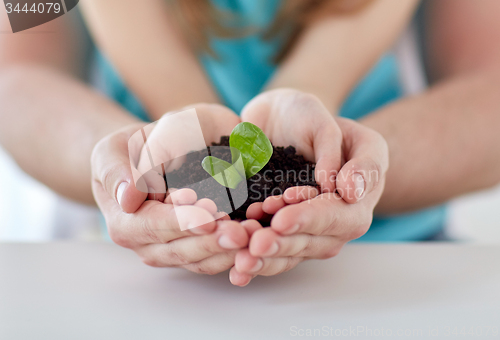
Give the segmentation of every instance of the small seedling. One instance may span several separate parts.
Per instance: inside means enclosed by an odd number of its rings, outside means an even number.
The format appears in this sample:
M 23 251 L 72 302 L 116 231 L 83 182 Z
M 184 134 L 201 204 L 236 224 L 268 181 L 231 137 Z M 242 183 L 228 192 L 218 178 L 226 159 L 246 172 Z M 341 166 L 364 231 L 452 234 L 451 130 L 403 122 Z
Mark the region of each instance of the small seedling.
M 264 133 L 259 127 L 247 122 L 244 122 L 237 125 L 233 130 L 230 136 L 229 143 L 231 150 L 233 164 L 209 155 L 203 159 L 202 164 L 203 169 L 213 177 L 217 182 L 226 187 L 233 189 L 237 187 L 240 182 L 253 176 L 261 170 L 269 161 L 273 152 L 272 144 Z M 244 169 L 239 170 L 234 165 L 241 155 Z M 240 152 L 232 151 L 235 149 Z

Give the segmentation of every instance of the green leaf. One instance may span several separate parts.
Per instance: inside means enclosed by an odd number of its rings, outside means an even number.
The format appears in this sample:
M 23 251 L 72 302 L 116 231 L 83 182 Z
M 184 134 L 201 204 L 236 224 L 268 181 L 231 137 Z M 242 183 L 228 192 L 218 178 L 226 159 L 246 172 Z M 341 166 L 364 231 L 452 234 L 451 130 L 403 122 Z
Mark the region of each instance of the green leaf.
M 241 175 L 233 165 L 225 161 L 215 157 L 211 156 L 206 156 L 202 161 L 202 166 L 204 170 L 208 173 L 219 183 L 224 186 L 235 190 L 239 183 L 244 180 L 243 176 Z
M 245 174 L 248 179 L 260 171 L 269 161 L 273 152 L 272 144 L 262 130 L 258 127 L 248 122 L 243 122 L 236 126 L 231 133 L 229 143 L 232 148 L 237 148 L 240 152 L 245 170 Z M 233 154 L 233 163 L 235 163 L 239 155 Z

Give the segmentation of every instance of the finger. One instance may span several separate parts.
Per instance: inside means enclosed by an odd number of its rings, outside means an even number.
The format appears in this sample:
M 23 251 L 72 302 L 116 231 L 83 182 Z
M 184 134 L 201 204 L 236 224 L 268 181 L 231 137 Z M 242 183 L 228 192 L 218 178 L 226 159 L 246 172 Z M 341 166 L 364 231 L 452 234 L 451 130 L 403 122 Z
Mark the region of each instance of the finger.
M 274 196 L 271 196 L 266 198 L 262 204 L 262 208 L 263 212 L 269 215 L 274 215 L 279 209 L 283 208 L 286 204 L 283 195 L 278 195 Z
M 227 221 L 231 220 L 230 216 L 227 213 L 223 212 L 216 212 L 214 215 L 215 220 L 218 221 Z
M 271 196 L 265 199 L 261 206 L 257 205 L 262 203 L 256 203 L 252 204 L 249 208 L 255 205 L 252 209 L 250 214 L 253 216 L 260 217 L 257 219 L 263 219 L 264 215 L 268 216 L 276 214 L 279 210 L 288 204 L 294 204 L 299 203 L 318 196 L 319 192 L 317 188 L 312 187 L 308 186 L 301 186 L 297 187 L 288 188 L 283 195 Z M 248 209 L 247 211 L 247 218 L 248 216 Z
M 236 253 L 235 260 L 235 270 L 240 273 L 251 274 L 256 273 L 263 268 L 263 261 L 261 258 L 253 257 L 250 253 L 248 249 L 241 249 Z
M 183 205 L 194 205 L 197 201 L 197 195 L 195 191 L 191 189 L 187 188 L 181 189 L 168 189 L 168 195 L 165 199 L 165 203 L 172 204 L 176 206 Z
M 263 228 L 263 227 L 258 221 L 249 219 L 249 220 L 242 221 L 240 224 L 244 227 L 247 232 L 248 236 L 250 237 L 258 230 L 264 229 Z
M 342 239 L 354 239 L 362 236 L 368 229 L 372 220 L 372 212 L 373 208 L 367 200 L 354 205 L 347 204 L 339 197 L 334 193 L 320 195 L 313 199 L 298 204 L 286 206 L 276 214 L 271 222 L 271 229 L 282 235 L 288 235 L 302 233 L 313 235 L 319 235 L 342 236 Z
M 269 258 L 263 258 L 253 257 L 247 249 L 243 249 L 236 254 L 235 261 L 235 270 L 240 273 L 267 276 L 277 275 L 287 271 L 295 267 L 296 265 L 304 260 L 303 258 L 293 257 Z
M 128 141 L 132 134 L 138 130 L 142 125 L 130 127 L 119 132 L 102 140 L 95 146 L 91 157 L 92 169 L 92 179 L 101 185 L 107 193 L 110 198 L 119 204 L 122 210 L 127 213 L 132 213 L 136 211 L 146 199 L 147 195 L 146 190 L 138 190 L 135 184 L 130 163 L 129 154 Z M 137 185 L 144 186 L 144 183 L 137 183 Z M 100 204 L 99 199 L 96 203 Z
M 292 269 L 304 260 L 303 258 L 295 257 L 285 257 L 281 258 L 266 258 L 262 259 L 264 263 L 262 269 L 252 274 L 264 276 L 271 276 L 278 275 L 282 273 L 286 272 Z
M 164 176 L 165 170 L 163 164 L 155 166 L 153 162 L 153 158 L 148 143 L 145 142 L 146 138 L 146 131 L 150 132 L 157 123 L 153 123 L 143 127 L 138 131 L 132 135 L 128 142 L 130 161 L 132 172 L 135 176 L 134 177 L 135 183 L 141 182 L 140 190 L 148 193 L 148 199 L 151 200 L 163 201 L 165 197 L 166 187 Z
M 229 279 L 232 284 L 236 286 L 244 287 L 247 286 L 256 275 L 249 274 L 243 273 L 238 272 L 234 266 L 233 266 L 230 271 L 229 275 Z
M 133 214 L 118 213 L 111 209 L 107 210 L 103 210 L 111 239 L 119 245 L 129 248 L 135 248 L 146 244 L 159 243 L 166 243 L 176 239 L 194 235 L 202 235 L 212 233 L 216 227 L 216 223 L 213 216 L 204 209 L 192 206 L 175 206 L 154 201 L 147 201 Z M 188 225 L 190 223 L 197 227 L 182 227 L 182 224 Z
M 252 204 L 247 208 L 246 215 L 247 219 L 250 219 L 261 220 L 268 216 L 267 215 L 263 210 L 263 203 L 261 202 L 257 202 Z
M 314 236 L 307 234 L 299 234 L 287 236 L 281 236 L 271 229 L 263 229 L 257 231 L 253 234 L 249 244 L 249 250 L 251 255 L 255 257 L 294 257 L 320 259 L 330 258 L 337 254 L 343 242 L 331 236 Z
M 245 229 L 237 222 L 230 221 L 226 222 L 219 222 L 216 232 L 208 235 L 186 237 L 171 241 L 166 244 L 152 244 L 143 247 L 136 251 L 142 259 L 149 265 L 157 267 L 166 267 L 181 266 L 201 261 L 214 255 L 231 250 L 239 249 L 248 245 L 248 235 Z
M 320 194 L 317 188 L 309 186 L 299 186 L 297 187 L 292 187 L 287 189 L 283 195 L 283 199 L 286 204 L 296 204 L 313 198 Z
M 343 166 L 336 179 L 337 190 L 340 196 L 348 203 L 355 203 L 362 199 L 376 189 L 385 176 L 389 165 L 387 144 L 381 135 L 374 131 L 356 122 L 346 119 L 338 119 L 338 122 L 344 132 L 344 145 L 347 158 L 347 163 Z
M 202 208 L 206 210 L 213 215 L 215 215 L 217 212 L 217 207 L 214 201 L 211 200 L 207 198 L 203 198 L 205 199 L 198 200 L 194 205 L 194 206 Z
M 278 210 L 289 204 L 296 204 L 309 199 L 316 197 L 319 193 L 318 189 L 314 187 L 308 186 L 298 186 L 296 187 L 292 187 L 287 189 L 283 195 L 269 196 L 271 197 L 266 198 L 262 205 L 262 211 L 268 215 L 272 215 L 276 214 Z M 256 215 L 258 213 L 251 212 Z
M 166 194 L 166 184 L 164 178 L 162 174 L 162 170 L 161 165 L 144 173 L 141 180 L 145 181 L 147 187 L 148 197 L 149 200 L 156 200 L 162 202 L 165 200 Z
M 342 153 L 341 147 L 342 143 L 342 133 L 332 116 L 323 117 L 323 121 L 319 122 L 315 125 L 318 128 L 314 130 L 313 141 L 314 151 L 316 164 L 315 169 L 315 176 L 316 182 L 320 185 L 322 192 L 334 192 L 336 186 L 335 177 L 341 167 Z
M 198 274 L 215 275 L 219 273 L 223 272 L 233 267 L 234 263 L 235 251 L 220 253 L 196 263 L 194 263 L 183 266 L 183 268 Z
M 216 104 L 196 104 L 196 108 L 206 145 L 212 145 L 212 141 L 218 143 L 220 140 L 220 136 L 230 135 L 235 126 L 241 122 L 240 117 L 237 115 L 230 109 L 222 105 Z
M 174 212 L 176 216 L 180 230 L 182 231 L 189 230 L 195 234 L 204 233 L 204 231 L 211 229 L 215 222 L 215 218 L 211 213 L 204 209 L 199 207 L 189 205 L 185 205 L 177 206 L 174 205 Z

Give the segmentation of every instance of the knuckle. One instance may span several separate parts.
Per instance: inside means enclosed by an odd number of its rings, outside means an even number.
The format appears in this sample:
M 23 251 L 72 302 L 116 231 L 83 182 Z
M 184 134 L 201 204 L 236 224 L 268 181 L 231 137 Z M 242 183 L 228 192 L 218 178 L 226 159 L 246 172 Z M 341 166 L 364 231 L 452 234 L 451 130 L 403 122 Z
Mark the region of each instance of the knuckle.
M 377 165 L 377 170 L 378 170 L 380 174 L 384 174 L 387 170 L 389 166 L 389 148 L 388 144 L 386 140 L 379 132 L 372 130 L 371 129 L 372 135 L 373 133 L 374 144 L 378 146 L 378 150 L 380 150 L 380 154 L 381 156 L 380 161 Z
M 296 263 L 297 265 L 296 258 L 292 257 L 288 257 L 286 262 L 285 266 L 280 269 L 277 274 L 281 274 L 290 270 L 295 267 Z
M 96 166 L 102 165 L 102 155 L 109 149 L 111 144 L 112 136 L 106 136 L 97 142 L 92 151 L 90 160 L 92 165 Z
M 298 91 L 294 91 L 292 98 L 291 103 L 298 112 L 302 112 L 305 114 L 309 114 L 310 110 L 316 110 L 323 107 L 321 102 L 315 95 Z
M 359 222 L 353 230 L 351 234 L 351 239 L 357 239 L 361 237 L 366 234 L 370 227 L 372 223 L 373 215 L 370 213 L 365 213 L 365 216 L 361 218 L 360 222 Z
M 305 241 L 305 246 L 295 254 L 292 256 L 301 257 L 307 257 L 314 252 L 313 236 L 307 236 L 306 243 Z
M 208 254 L 212 255 L 215 253 L 215 249 L 214 248 L 210 242 L 200 242 L 199 247 L 204 254 Z
M 147 265 L 151 267 L 153 267 L 157 268 L 162 267 L 159 262 L 157 258 L 151 257 L 144 257 L 140 259 L 142 260 L 142 262 Z
M 120 169 L 120 165 L 114 164 L 112 165 L 106 166 L 102 171 L 101 175 L 99 176 L 100 180 L 104 187 L 113 198 L 115 197 L 116 192 L 115 184 L 113 180 L 115 176 Z
M 166 244 L 166 249 L 163 255 L 165 263 L 170 263 L 177 266 L 182 266 L 191 264 L 192 261 L 186 256 L 180 252 L 178 251 L 173 250 L 173 248 L 168 244 Z
M 295 99 L 297 103 L 308 104 L 308 105 L 313 104 L 319 104 L 320 102 L 319 98 L 314 95 L 313 94 L 299 91 L 296 91 L 295 94 Z
M 369 172 L 367 178 L 365 178 L 365 181 L 372 182 L 373 188 L 380 180 L 380 179 L 384 174 L 383 167 L 382 169 L 382 164 L 372 159 L 368 167 L 369 168 Z
M 190 266 L 191 270 L 199 274 L 210 275 L 214 275 L 218 274 L 218 271 L 212 266 L 206 263 L 202 262 L 198 262 L 193 264 Z
M 108 228 L 108 232 L 111 239 L 114 243 L 122 247 L 127 248 L 131 248 L 132 244 L 130 239 L 122 232 L 118 228 L 111 226 Z
M 281 274 L 290 270 L 296 265 L 296 257 L 287 257 L 283 259 L 275 260 L 271 259 L 270 261 L 277 261 L 275 262 L 269 262 L 268 264 L 268 268 L 263 270 L 259 275 L 266 276 L 272 276 Z
M 152 243 L 164 243 L 152 229 L 149 222 L 145 219 L 142 219 L 140 223 L 140 227 L 144 235 L 151 240 Z
M 320 259 L 327 259 L 332 258 L 336 256 L 340 253 L 341 248 L 337 247 L 332 247 L 328 249 L 321 255 Z
M 338 224 L 338 217 L 337 217 L 333 214 L 330 215 L 326 224 L 326 228 L 324 228 L 320 234 L 320 236 L 330 235 L 335 234 L 335 230 Z

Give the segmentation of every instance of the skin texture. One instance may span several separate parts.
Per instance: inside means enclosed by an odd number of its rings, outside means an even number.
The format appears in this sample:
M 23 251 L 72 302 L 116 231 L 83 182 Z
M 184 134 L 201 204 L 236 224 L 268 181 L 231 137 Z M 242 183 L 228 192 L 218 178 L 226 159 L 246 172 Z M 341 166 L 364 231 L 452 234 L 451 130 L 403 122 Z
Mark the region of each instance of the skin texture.
M 280 66 L 279 70 L 267 85 L 267 89 L 292 88 L 316 95 L 331 113 L 335 114 L 338 108 L 357 83 L 370 69 L 385 51 L 392 45 L 408 22 L 418 2 L 414 0 L 399 1 L 395 0 L 375 0 L 363 10 L 351 15 L 332 17 L 314 23 L 303 32 L 296 45 Z
M 270 228 L 259 228 L 256 221 L 250 222 L 254 231 L 251 236 L 248 249 L 242 249 L 236 254 L 235 267 L 231 269 L 230 279 L 233 284 L 241 286 L 247 285 L 255 275 L 271 276 L 290 270 L 302 261 L 309 259 L 326 259 L 335 256 L 348 241 L 361 237 L 368 231 L 373 217 L 372 212 L 383 191 L 388 162 L 388 152 L 386 143 L 378 133 L 350 120 L 339 118 L 335 119 L 343 132 L 343 156 L 349 160 L 336 178 L 335 185 L 343 197 L 334 193 L 320 192 L 313 188 L 289 188 L 282 196 L 269 198 L 263 203 L 251 205 L 246 217 L 258 219 L 267 214 L 273 216 Z M 354 191 L 353 174 L 363 174 L 365 178 L 362 189 Z M 369 176 L 369 170 L 376 170 L 377 176 Z M 363 145 L 363 147 L 354 147 L 354 145 Z
M 264 93 L 248 105 L 241 119 L 261 126 L 274 144 L 283 146 L 294 145 L 301 154 L 318 163 L 318 176 L 323 193 L 333 193 L 338 185 L 347 190 L 343 202 L 355 203 L 364 198 L 363 191 L 370 192 L 370 182 L 358 176 L 359 197 L 354 196 L 354 184 L 351 173 L 347 175 L 343 183 L 336 183 L 333 174 L 339 171 L 343 161 L 348 161 L 356 148 L 363 148 L 363 143 L 351 143 L 352 148 L 345 148 L 346 141 L 338 124 L 331 114 L 335 111 L 334 104 L 340 102 L 359 79 L 392 43 L 410 16 L 417 1 L 407 1 L 402 5 L 389 0 L 377 0 L 363 11 L 353 15 L 325 19 L 309 27 L 290 54 L 280 66 Z M 154 119 L 159 119 L 166 108 L 174 109 L 179 107 L 171 101 L 186 95 L 182 90 L 188 78 L 193 87 L 188 90 L 201 101 L 213 102 L 217 100 L 193 54 L 184 42 L 178 31 L 161 9 L 164 5 L 163 1 L 155 0 L 151 5 L 152 10 L 147 16 L 147 21 L 138 17 L 135 26 L 123 18 L 133 14 L 133 5 L 117 13 L 113 0 L 105 2 L 88 0 L 84 6 L 86 19 L 97 42 L 120 72 L 127 83 L 145 104 Z M 346 241 L 366 233 L 376 199 L 358 207 L 368 209 L 358 223 L 352 223 L 350 232 L 342 234 Z M 382 141 L 374 144 L 378 147 L 377 169 L 382 169 L 380 187 L 383 188 L 383 178 L 387 161 L 387 148 Z M 327 72 L 322 68 L 312 67 L 317 62 L 328 63 Z M 318 250 L 316 257 L 328 257 L 323 248 Z M 286 112 L 295 107 L 293 120 Z M 375 36 L 371 27 L 375 24 L 379 27 Z M 356 125 L 361 134 L 369 130 Z M 250 222 L 243 224 L 249 226 L 253 230 L 256 224 Z M 387 20 L 387 13 L 398 12 Z M 322 42 L 326 39 L 332 43 L 327 46 Z M 331 228 L 330 224 L 324 224 L 323 229 Z M 295 210 L 283 209 L 293 215 Z M 292 201 L 282 201 L 283 207 Z M 148 198 L 163 199 L 161 195 Z M 343 67 L 348 60 L 351 67 Z M 294 202 L 301 203 L 301 195 Z M 176 97 L 163 95 L 177 93 Z M 127 40 L 121 39 L 126 32 Z M 150 57 L 155 59 L 145 63 Z
M 490 187 L 500 182 L 500 136 L 497 131 L 500 124 L 500 101 L 498 95 L 500 87 L 500 47 L 493 42 L 500 40 L 500 24 L 495 15 L 500 9 L 500 2 L 493 0 L 484 0 L 479 5 L 466 0 L 429 1 L 426 5 L 426 60 L 434 86 L 421 95 L 398 102 L 371 115 L 361 122 L 380 132 L 389 143 L 391 167 L 387 175 L 386 189 L 376 210 L 377 213 L 387 215 L 426 207 L 445 202 L 454 197 L 473 191 Z M 414 162 L 415 159 L 425 159 L 425 162 Z
M 91 166 L 89 160 L 93 146 L 103 137 L 127 125 L 138 122 L 117 105 L 97 93 L 85 85 L 77 78 L 82 72 L 79 53 L 83 52 L 70 43 L 80 38 L 76 28 L 72 23 L 70 14 L 45 25 L 31 29 L 29 33 L 7 34 L 0 34 L 0 102 L 2 103 L 0 113 L 0 143 L 8 151 L 23 170 L 59 193 L 75 200 L 89 204 L 95 204 L 90 185 Z M 6 31 L 10 29 L 6 12 L 2 10 L 0 14 L 0 29 Z M 56 100 L 48 100 L 56 94 L 60 94 Z
M 170 233 L 176 225 L 163 222 L 171 207 L 158 201 L 144 201 L 146 196 L 129 186 L 119 191 L 120 184 L 127 180 L 128 156 L 125 147 L 127 137 L 139 128 L 137 120 L 78 81 L 78 52 L 70 43 L 77 36 L 67 15 L 44 26 L 55 34 L 27 34 L 15 39 L 6 34 L 0 37 L 0 100 L 3 106 L 0 112 L 0 141 L 25 171 L 64 195 L 83 202 L 92 203 L 91 182 L 95 198 L 106 217 L 111 235 L 117 244 L 134 249 L 147 264 L 158 266 L 181 266 L 196 272 L 213 274 L 231 267 L 230 278 L 235 285 L 246 285 L 254 275 L 272 275 L 289 269 L 306 258 L 326 258 L 335 255 L 347 239 L 358 237 L 365 231 L 383 187 L 383 175 L 377 184 L 365 183 L 366 196 L 360 201 L 346 197 L 344 201 L 329 199 L 301 202 L 316 195 L 314 191 L 271 200 L 252 208 L 251 215 L 275 214 L 271 229 L 264 230 L 253 220 L 227 227 L 227 221 L 206 224 L 205 235 Z M 386 177 L 386 189 L 376 211 L 385 214 L 411 210 L 448 199 L 458 194 L 486 187 L 499 181 L 498 96 L 499 77 L 496 47 L 490 47 L 500 32 L 496 18 L 498 2 L 485 0 L 473 8 L 467 0 L 443 0 L 429 8 L 430 66 L 440 85 L 418 97 L 408 99 L 384 109 L 363 120 L 363 124 L 376 130 L 388 140 L 391 165 Z M 410 15 L 415 3 L 408 1 L 394 16 L 393 5 L 402 1 L 378 0 L 364 11 L 350 18 L 324 20 L 306 30 L 295 48 L 281 66 L 267 88 L 286 92 L 296 99 L 297 95 L 287 89 L 310 93 L 304 96 L 314 106 L 318 100 L 324 105 L 314 115 L 324 116 L 324 108 L 333 114 L 352 87 L 391 43 Z M 116 39 L 105 34 L 111 32 L 99 18 L 98 2 L 88 1 L 87 18 L 98 41 L 131 87 L 146 104 L 155 120 L 164 113 L 193 103 L 217 101 L 192 53 L 183 46 L 176 29 L 161 25 L 161 41 L 140 46 L 159 57 L 158 65 L 152 60 L 142 61 L 139 50 L 120 50 L 130 45 L 103 46 Z M 385 170 L 386 148 L 379 135 L 356 124 L 350 127 L 337 120 L 337 126 L 342 132 L 344 162 L 377 156 L 377 160 L 355 166 Z M 292 235 L 285 235 L 293 227 L 286 218 L 308 219 L 309 214 L 325 219 L 315 224 L 320 230 L 307 223 L 300 223 Z M 180 65 L 197 81 L 185 83 L 176 70 L 167 68 L 171 64 Z M 268 118 L 260 119 L 267 125 L 287 118 L 270 109 Z M 175 54 L 166 48 L 154 49 L 163 40 L 175 45 Z M 138 69 L 155 81 L 144 82 L 132 72 Z M 48 101 L 55 92 L 73 100 Z M 114 59 L 129 52 L 132 65 Z M 298 121 L 307 133 L 318 127 Z M 311 254 L 308 242 L 316 242 L 318 251 Z M 232 242 L 218 243 L 223 234 L 229 236 Z M 199 255 L 188 252 L 194 247 L 204 249 Z M 7 30 L 6 16 L 2 13 L 0 24 Z M 108 161 L 116 166 L 107 171 L 102 170 Z M 193 207 L 200 204 L 183 192 Z M 143 27 L 150 30 L 160 28 L 152 23 Z M 267 100 L 275 101 L 276 94 L 270 91 Z M 57 164 L 66 171 L 54 171 L 52 164 Z M 376 150 L 371 150 L 372 138 L 377 139 Z M 332 216 L 327 213 L 333 207 L 340 212 Z M 325 38 L 337 49 L 325 47 Z M 271 252 L 275 241 L 278 245 L 278 253 Z M 313 147 L 315 155 L 319 153 L 316 143 Z M 126 26 L 140 29 L 127 21 Z M 263 267 L 255 270 L 260 259 Z M 350 183 L 336 183 L 338 188 Z M 209 211 L 210 202 L 202 209 Z M 369 51 L 359 51 L 369 45 Z M 31 136 L 20 140 L 18 136 Z
M 125 81 L 143 102 L 148 113 L 153 121 L 158 120 L 166 112 L 188 105 L 200 102 L 211 103 L 219 103 L 215 92 L 197 60 L 178 30 L 168 16 L 169 12 L 165 0 L 151 0 L 138 11 L 136 0 L 90 0 L 81 3 L 89 28 L 97 43 L 119 71 Z M 132 23 L 129 18 L 134 18 Z
M 195 192 L 189 189 L 183 189 L 173 192 L 164 200 L 164 196 L 145 201 L 148 194 L 137 189 L 131 171 L 129 156 L 129 138 L 146 124 L 130 125 L 102 139 L 95 147 L 92 154 L 92 187 L 96 201 L 104 215 L 110 236 L 114 242 L 121 246 L 131 249 L 137 253 L 144 263 L 156 267 L 182 267 L 198 273 L 213 274 L 226 270 L 234 266 L 235 251 L 248 245 L 248 233 L 242 224 L 228 220 L 228 215 L 218 216 L 215 205 L 212 201 L 206 199 L 198 200 Z M 228 135 L 239 122 L 239 118 L 229 110 L 217 104 L 199 104 L 192 106 L 197 110 L 206 142 L 214 141 L 222 135 Z M 166 132 L 160 121 L 154 128 L 159 130 L 159 136 Z M 138 148 L 137 153 L 138 163 L 143 162 L 144 155 Z M 151 145 L 155 142 L 155 129 L 148 140 Z M 192 223 L 198 227 L 183 230 Z

